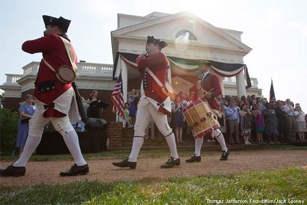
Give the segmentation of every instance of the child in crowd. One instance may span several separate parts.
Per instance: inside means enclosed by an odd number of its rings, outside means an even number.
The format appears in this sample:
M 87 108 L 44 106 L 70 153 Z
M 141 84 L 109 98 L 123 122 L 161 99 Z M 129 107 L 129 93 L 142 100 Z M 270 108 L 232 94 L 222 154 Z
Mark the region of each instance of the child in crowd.
M 129 114 L 129 103 L 125 103 L 124 105 L 125 105 L 124 109 L 125 121 L 123 125 L 123 127 L 125 127 L 132 128 L 133 126 L 131 120 L 131 118 Z

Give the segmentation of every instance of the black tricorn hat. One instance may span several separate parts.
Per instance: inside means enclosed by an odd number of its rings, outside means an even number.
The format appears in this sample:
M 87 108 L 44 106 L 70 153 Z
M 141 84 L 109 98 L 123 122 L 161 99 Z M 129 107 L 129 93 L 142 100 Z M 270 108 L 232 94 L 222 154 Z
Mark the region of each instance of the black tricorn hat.
M 152 36 L 148 36 L 147 39 L 147 43 L 145 44 L 152 43 L 156 45 L 160 45 L 159 46 L 161 49 L 167 46 L 167 43 L 163 41 L 159 40 L 161 39 L 156 39 Z
M 43 15 L 43 19 L 45 26 L 50 25 L 57 26 L 62 29 L 63 29 L 63 31 L 67 32 L 69 26 L 71 21 L 62 17 L 56 18 L 51 16 Z

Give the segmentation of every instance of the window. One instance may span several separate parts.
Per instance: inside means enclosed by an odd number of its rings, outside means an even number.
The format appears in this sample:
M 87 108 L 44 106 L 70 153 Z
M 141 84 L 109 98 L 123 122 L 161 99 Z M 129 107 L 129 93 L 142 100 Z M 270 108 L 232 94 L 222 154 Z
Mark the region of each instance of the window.
M 175 37 L 176 39 L 180 37 L 184 37 L 188 39 L 186 40 L 192 40 L 197 41 L 197 38 L 196 37 L 191 31 L 187 30 L 182 30 L 178 32 Z

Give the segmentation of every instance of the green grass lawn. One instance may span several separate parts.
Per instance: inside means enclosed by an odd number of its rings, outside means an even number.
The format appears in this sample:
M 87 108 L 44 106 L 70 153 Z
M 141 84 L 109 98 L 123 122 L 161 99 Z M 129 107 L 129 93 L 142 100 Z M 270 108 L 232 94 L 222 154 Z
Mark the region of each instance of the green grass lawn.
M 307 169 L 290 167 L 271 171 L 255 171 L 238 174 L 220 175 L 200 176 L 192 178 L 173 178 L 168 180 L 155 178 L 148 178 L 138 181 L 123 182 L 103 183 L 96 181 L 89 181 L 77 182 L 60 185 L 47 185 L 43 184 L 39 185 L 14 188 L 0 185 L 0 205 L 6 204 L 10 205 L 24 204 L 109 204 L 200 204 L 307 204 Z M 111 151 L 102 153 L 90 154 L 86 154 L 85 158 L 90 159 L 119 158 L 126 156 L 129 151 Z M 35 155 L 30 159 L 36 161 L 72 159 L 70 155 L 64 155 L 44 156 Z M 147 150 L 141 152 L 140 157 L 154 157 L 167 156 L 168 150 Z M 247 149 L 276 149 L 280 150 L 295 149 L 306 150 L 306 147 L 287 146 L 278 145 L 261 147 L 257 146 Z M 190 156 L 191 150 L 180 150 L 181 156 Z M 12 160 L 12 157 L 1 157 L 1 160 Z M 210 150 L 206 150 L 206 154 L 210 154 Z
M 127 182 L 119 182 L 106 184 L 95 181 L 76 182 L 64 185 L 38 185 L 30 187 L 12 188 L 1 187 L 0 194 L 0 201 L 2 205 L 6 204 L 10 205 L 15 204 L 96 204 L 191 204 L 246 204 L 276 204 L 279 202 L 285 202 L 289 204 L 295 201 L 306 205 L 307 193 L 307 169 L 288 168 L 274 171 L 258 172 L 250 172 L 242 174 L 230 175 L 222 175 L 201 176 L 193 178 L 174 178 L 170 180 L 165 180 L 150 178 L 139 181 Z

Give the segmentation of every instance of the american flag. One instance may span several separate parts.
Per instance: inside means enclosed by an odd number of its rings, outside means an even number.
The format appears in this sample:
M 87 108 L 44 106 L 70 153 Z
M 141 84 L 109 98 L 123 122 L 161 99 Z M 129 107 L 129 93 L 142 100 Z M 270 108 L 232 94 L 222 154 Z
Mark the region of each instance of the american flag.
M 274 88 L 273 84 L 273 80 L 271 79 L 270 93 L 270 101 L 271 103 L 272 99 L 275 99 L 276 101 Z
M 122 78 L 121 73 L 118 78 L 114 88 L 111 96 L 111 100 L 113 104 L 113 108 L 112 110 L 114 113 L 119 115 L 120 117 L 124 119 L 124 102 L 122 86 Z

